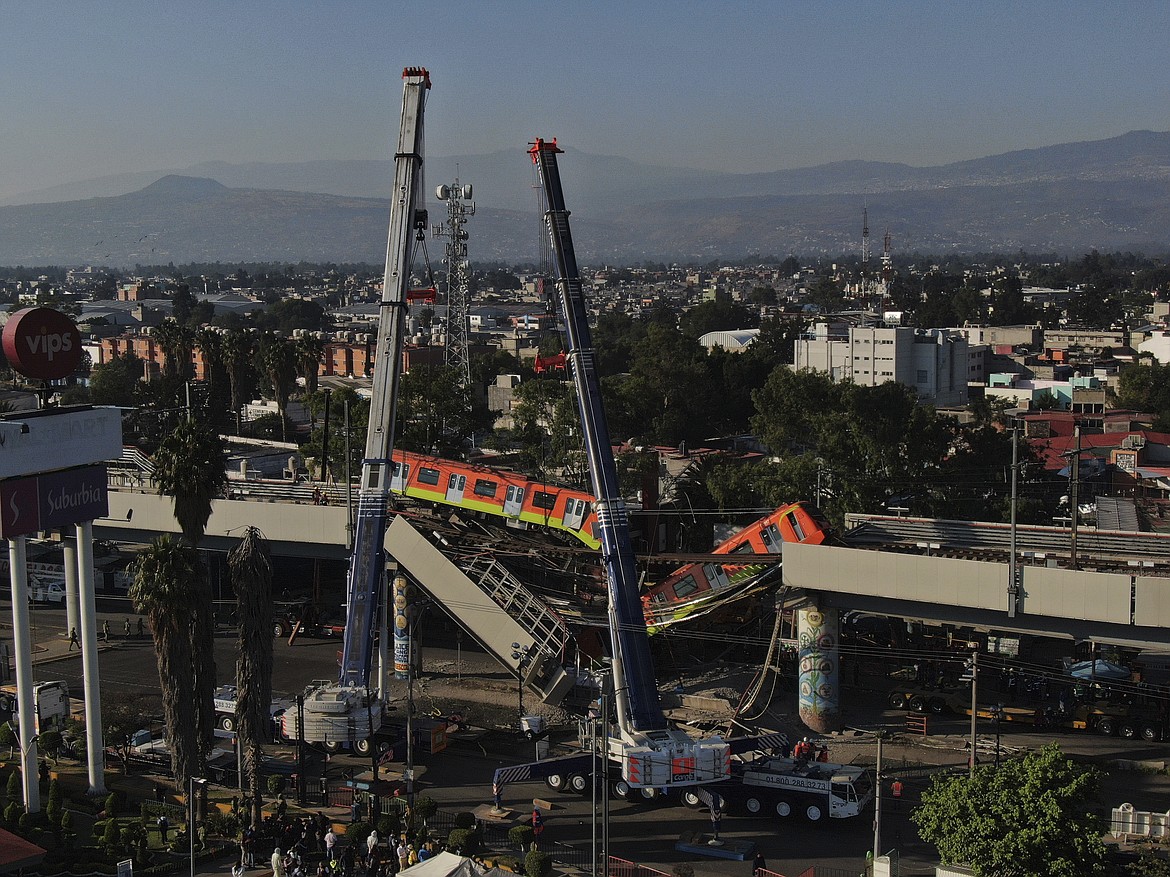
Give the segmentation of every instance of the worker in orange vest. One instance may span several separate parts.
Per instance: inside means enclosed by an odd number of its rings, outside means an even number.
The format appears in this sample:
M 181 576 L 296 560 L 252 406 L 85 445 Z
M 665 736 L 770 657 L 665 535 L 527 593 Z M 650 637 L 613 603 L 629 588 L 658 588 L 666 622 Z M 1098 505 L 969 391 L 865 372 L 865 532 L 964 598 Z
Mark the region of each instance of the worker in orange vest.
M 902 797 L 903 789 L 903 782 L 899 779 L 895 779 L 891 786 L 891 790 L 894 803 L 895 812 L 898 809 L 899 803 Z

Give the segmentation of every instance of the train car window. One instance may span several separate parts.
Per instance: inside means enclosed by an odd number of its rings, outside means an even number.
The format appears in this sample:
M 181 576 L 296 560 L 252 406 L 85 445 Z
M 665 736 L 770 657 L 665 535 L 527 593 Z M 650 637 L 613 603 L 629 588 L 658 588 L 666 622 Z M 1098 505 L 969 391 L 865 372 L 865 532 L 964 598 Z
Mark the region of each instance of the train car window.
M 474 487 L 474 493 L 479 496 L 494 497 L 497 489 L 497 483 L 486 479 L 476 479 Z
M 760 535 L 766 549 L 771 553 L 770 547 L 773 543 L 773 538 L 766 528 L 760 531 Z
M 673 588 L 676 598 L 683 598 L 692 594 L 698 591 L 698 584 L 692 575 L 688 575 L 673 585 Z
M 439 470 L 428 467 L 420 467 L 418 474 L 418 481 L 423 484 L 432 485 L 439 485 L 441 474 Z
M 651 602 L 658 604 L 666 603 L 668 600 L 667 595 L 662 591 L 657 591 L 651 595 Z
M 539 491 L 535 491 L 533 495 L 533 505 L 538 508 L 550 511 L 554 508 L 557 498 L 556 494 Z
M 755 553 L 755 550 L 750 541 L 751 540 L 746 540 L 725 553 L 734 554 L 750 554 Z

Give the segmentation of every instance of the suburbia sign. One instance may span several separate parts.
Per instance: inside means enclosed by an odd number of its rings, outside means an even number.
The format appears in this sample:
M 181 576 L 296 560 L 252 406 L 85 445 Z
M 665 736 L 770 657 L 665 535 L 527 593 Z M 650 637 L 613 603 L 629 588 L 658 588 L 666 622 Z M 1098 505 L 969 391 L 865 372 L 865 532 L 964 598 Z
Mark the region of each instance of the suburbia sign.
M 0 538 L 10 538 L 54 529 L 95 519 L 108 514 L 107 475 L 104 464 L 22 478 L 8 479 L 0 482 Z
M 13 369 L 28 377 L 49 380 L 64 378 L 73 373 L 79 364 L 83 353 L 80 333 L 71 319 L 61 312 L 49 308 L 37 307 L 19 310 L 11 315 L 0 333 L 4 353 Z

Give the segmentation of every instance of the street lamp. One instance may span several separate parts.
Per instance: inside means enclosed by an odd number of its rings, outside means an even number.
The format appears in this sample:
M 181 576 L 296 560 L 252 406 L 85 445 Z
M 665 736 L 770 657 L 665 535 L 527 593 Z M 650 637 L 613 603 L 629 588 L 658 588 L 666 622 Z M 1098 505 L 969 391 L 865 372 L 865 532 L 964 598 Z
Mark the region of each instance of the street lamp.
M 527 645 L 522 646 L 515 641 L 512 645 L 512 658 L 517 661 L 518 693 L 518 730 L 523 733 L 523 718 L 524 714 L 523 697 L 524 671 L 531 658 L 531 647 Z
M 203 789 L 207 786 L 207 780 L 203 778 L 191 777 L 189 781 L 188 798 L 188 824 L 187 829 L 189 838 L 190 858 L 190 871 L 191 877 L 195 877 L 195 834 L 196 808 L 195 804 L 196 788 Z

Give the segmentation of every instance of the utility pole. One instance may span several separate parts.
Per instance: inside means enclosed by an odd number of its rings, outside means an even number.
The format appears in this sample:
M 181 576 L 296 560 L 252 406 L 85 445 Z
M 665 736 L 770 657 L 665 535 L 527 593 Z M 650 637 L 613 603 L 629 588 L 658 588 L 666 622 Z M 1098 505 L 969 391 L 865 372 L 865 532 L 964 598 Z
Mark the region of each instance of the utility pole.
M 1079 465 L 1081 453 L 1081 439 L 1080 426 L 1074 427 L 1075 448 L 1070 467 L 1070 515 L 1071 519 L 1070 536 L 1070 568 L 1074 570 L 1078 569 L 1077 552 L 1077 539 L 1079 504 Z
M 877 735 L 877 755 L 875 773 L 875 803 L 873 833 L 873 859 L 875 862 L 881 854 L 881 816 L 882 794 L 884 779 L 882 773 L 883 732 L 879 731 Z
M 1010 544 L 1008 598 L 1007 614 L 1010 619 L 1016 617 L 1019 595 L 1019 569 L 1017 561 L 1017 507 L 1018 485 L 1018 427 L 1012 426 L 1011 494 L 1010 503 Z
M 973 778 L 977 761 L 976 750 L 976 738 L 978 709 L 977 704 L 978 656 L 978 646 L 972 651 L 971 707 L 969 775 Z

